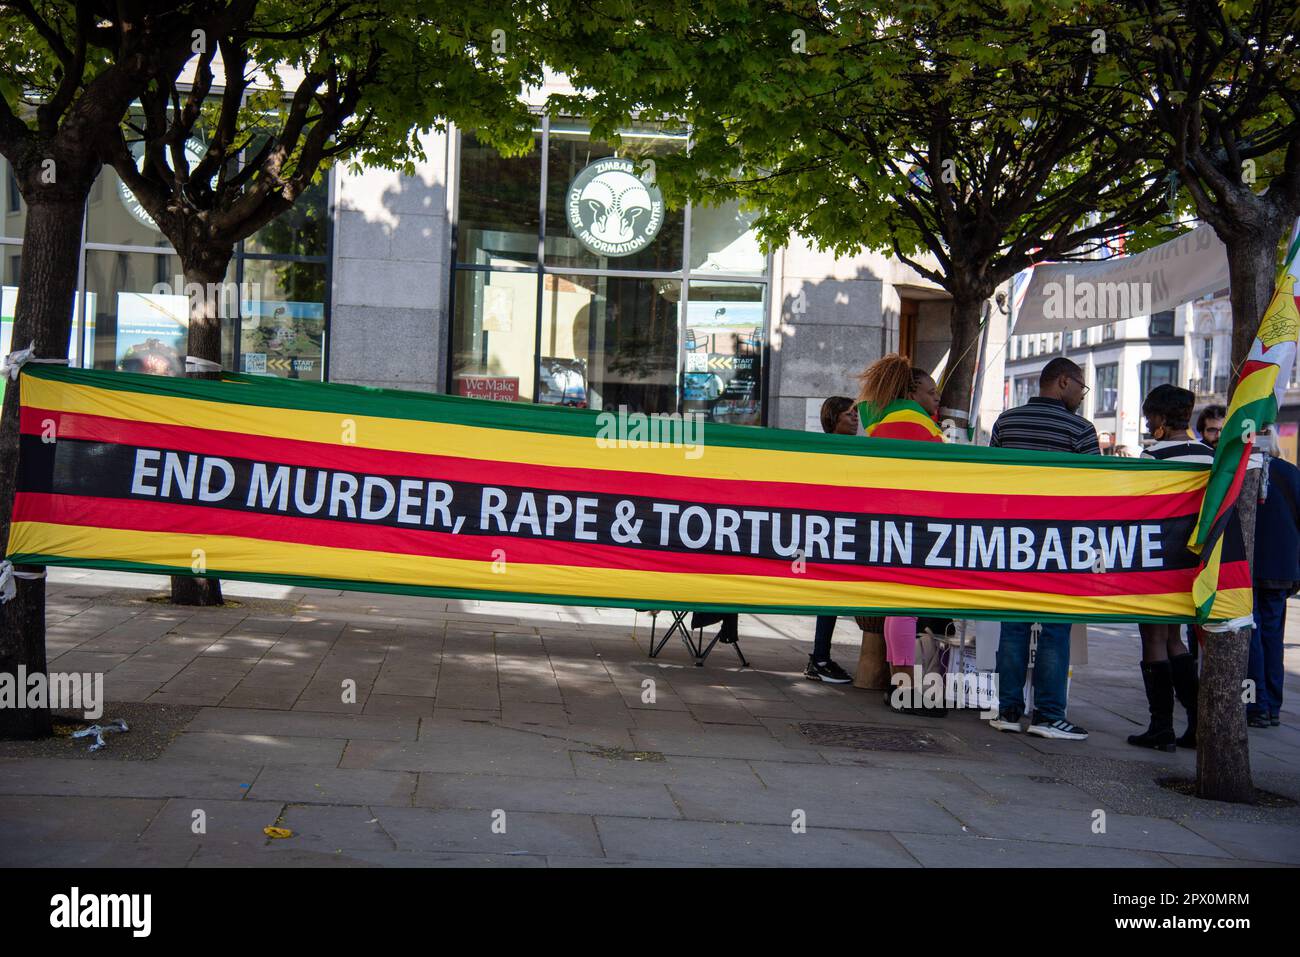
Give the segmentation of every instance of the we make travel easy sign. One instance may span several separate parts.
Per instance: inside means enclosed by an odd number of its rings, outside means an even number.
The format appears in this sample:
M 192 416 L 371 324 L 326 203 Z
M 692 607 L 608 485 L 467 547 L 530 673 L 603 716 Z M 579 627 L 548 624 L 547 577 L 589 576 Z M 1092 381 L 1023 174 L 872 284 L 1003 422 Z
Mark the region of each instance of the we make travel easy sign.
M 29 365 L 21 375 L 21 458 L 9 558 L 16 563 L 94 567 L 456 597 L 604 606 L 717 609 L 796 613 L 938 613 L 1006 620 L 1171 621 L 1196 618 L 1191 592 L 1199 562 L 1184 546 L 1198 513 L 1208 472 L 1195 465 L 837 436 L 611 413 L 233 375 L 219 382 Z M 1226 619 L 1250 612 L 1249 576 L 1240 553 L 1223 555 L 1211 618 Z

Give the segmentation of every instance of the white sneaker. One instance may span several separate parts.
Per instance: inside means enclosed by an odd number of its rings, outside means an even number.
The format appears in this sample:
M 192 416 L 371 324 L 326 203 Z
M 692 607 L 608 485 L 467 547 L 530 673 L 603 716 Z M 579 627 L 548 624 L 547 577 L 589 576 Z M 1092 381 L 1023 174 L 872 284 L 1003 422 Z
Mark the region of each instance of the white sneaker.
M 1000 712 L 997 717 L 989 720 L 989 726 L 996 730 L 1001 731 L 1015 733 L 1019 733 L 1023 730 L 1020 719 L 1009 715 L 1004 712 Z
M 1041 719 L 1031 723 L 1028 729 L 1028 733 L 1048 738 L 1071 740 L 1085 740 L 1088 736 L 1088 732 L 1083 728 L 1063 719 L 1052 721 Z

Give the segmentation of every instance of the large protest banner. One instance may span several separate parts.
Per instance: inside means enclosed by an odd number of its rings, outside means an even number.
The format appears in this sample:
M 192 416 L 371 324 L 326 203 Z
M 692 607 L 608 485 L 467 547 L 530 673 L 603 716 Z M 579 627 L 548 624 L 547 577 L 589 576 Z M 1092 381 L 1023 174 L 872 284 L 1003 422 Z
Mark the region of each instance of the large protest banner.
M 722 425 L 444 396 L 232 376 L 221 382 L 27 365 L 20 378 L 22 436 L 19 485 L 8 556 L 14 563 L 79 566 L 441 596 L 644 608 L 663 607 L 790 613 L 938 613 L 1004 620 L 1146 621 L 1223 620 L 1250 613 L 1249 576 L 1240 552 L 1228 544 L 1218 564 L 1217 590 L 1196 607 L 1191 594 L 1200 562 L 1186 547 L 1206 488 L 1208 469 L 1188 464 L 979 448 Z

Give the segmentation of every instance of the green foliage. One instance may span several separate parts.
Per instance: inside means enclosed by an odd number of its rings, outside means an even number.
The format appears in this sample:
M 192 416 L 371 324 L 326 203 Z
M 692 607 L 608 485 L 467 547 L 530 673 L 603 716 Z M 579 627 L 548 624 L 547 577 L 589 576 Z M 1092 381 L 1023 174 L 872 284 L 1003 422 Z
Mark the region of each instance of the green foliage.
M 643 119 L 683 118 L 693 131 L 691 151 L 659 162 L 658 181 L 671 203 L 739 198 L 760 213 L 755 225 L 766 247 L 780 246 L 795 233 L 844 256 L 868 248 L 893 252 L 962 298 L 988 296 L 996 284 L 1037 259 L 1084 256 L 1110 237 L 1156 219 L 1163 211 L 1159 164 L 1144 147 L 1143 98 L 1115 82 L 1124 72 L 1093 48 L 1087 17 L 1097 3 L 960 0 L 910 0 L 901 3 L 777 0 L 669 0 L 657 5 L 652 26 L 628 25 L 629 3 L 548 4 L 553 30 L 584 12 L 582 31 L 602 37 L 599 45 L 556 41 L 557 56 L 579 93 L 552 99 L 551 109 L 592 116 L 596 135 L 611 135 L 634 114 Z M 913 257 L 928 252 L 939 268 Z

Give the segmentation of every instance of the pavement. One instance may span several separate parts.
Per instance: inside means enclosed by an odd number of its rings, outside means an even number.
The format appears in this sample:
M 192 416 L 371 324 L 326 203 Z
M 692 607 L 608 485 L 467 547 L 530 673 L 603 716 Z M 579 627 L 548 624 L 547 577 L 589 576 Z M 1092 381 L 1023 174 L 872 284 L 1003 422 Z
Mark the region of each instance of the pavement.
M 231 608 L 194 609 L 166 604 L 163 578 L 58 568 L 49 574 L 47 643 L 51 670 L 104 673 L 107 719 L 125 717 L 132 729 L 91 754 L 82 739 L 0 743 L 0 866 L 826 866 L 1222 867 L 1300 865 L 1300 608 L 1291 610 L 1282 727 L 1249 731 L 1254 783 L 1283 799 L 1250 807 L 1202 801 L 1155 781 L 1194 776 L 1195 753 L 1139 752 L 1123 739 L 1146 726 L 1136 627 L 1090 628 L 1089 664 L 1074 668 L 1069 716 L 1092 732 L 1086 743 L 993 732 L 969 709 L 942 720 L 893 715 L 877 693 L 803 680 L 814 627 L 811 617 L 741 616 L 741 646 L 753 667 L 742 670 L 732 649 L 718 645 L 704 667 L 695 667 L 678 641 L 648 659 L 650 616 L 628 610 L 410 598 L 224 582 Z M 845 618 L 836 631 L 833 656 L 852 671 L 861 633 Z M 287 829 L 289 837 L 267 837 L 266 827 Z

